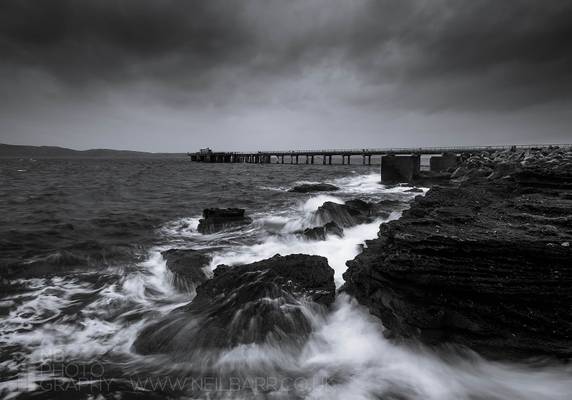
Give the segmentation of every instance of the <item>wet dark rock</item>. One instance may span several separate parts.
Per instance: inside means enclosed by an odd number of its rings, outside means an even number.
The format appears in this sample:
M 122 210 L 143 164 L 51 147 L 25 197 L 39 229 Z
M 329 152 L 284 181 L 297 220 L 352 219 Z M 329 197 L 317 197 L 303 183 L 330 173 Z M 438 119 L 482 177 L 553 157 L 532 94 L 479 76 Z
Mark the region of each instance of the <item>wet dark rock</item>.
M 377 217 L 387 218 L 389 213 L 381 209 L 374 203 L 369 203 L 358 199 L 348 201 L 344 204 L 340 204 L 332 202 L 326 202 L 317 209 L 316 217 L 321 223 L 335 222 L 338 226 L 345 227 L 350 227 L 361 224 L 372 222 Z
M 459 183 L 455 186 L 432 188 L 425 197 L 418 196 L 400 220 L 381 225 L 378 239 L 369 241 L 363 252 L 348 264 L 345 288 L 382 321 L 395 337 L 414 337 L 432 345 L 450 342 L 465 345 L 490 357 L 545 355 L 572 357 L 572 248 L 572 197 L 572 153 L 552 148 L 549 152 L 503 152 L 470 157 L 454 174 Z
M 376 204 L 377 209 L 380 210 L 387 212 L 398 211 L 402 210 L 403 208 L 406 204 L 403 199 L 403 198 L 398 199 L 394 199 L 390 198 L 391 199 L 385 199 L 378 202 Z
M 237 208 L 228 208 L 224 209 L 216 208 L 210 208 L 203 211 L 203 217 L 200 221 L 197 229 L 199 233 L 208 234 L 215 233 L 222 230 L 250 224 L 252 223 L 252 219 L 244 215 L 246 210 Z
M 198 352 L 226 349 L 242 344 L 263 343 L 298 347 L 302 346 L 312 329 L 312 322 L 303 309 L 311 308 L 315 313 L 320 313 L 335 300 L 334 272 L 324 257 L 300 255 L 278 256 L 252 264 L 237 266 L 219 266 L 214 272 L 214 277 L 198 287 L 195 299 L 188 305 L 175 310 L 159 321 L 144 328 L 134 343 L 135 349 L 142 354 L 169 353 L 178 358 L 190 358 Z
M 489 167 L 470 168 L 458 167 L 451 175 L 451 179 L 455 180 L 459 183 L 461 182 L 470 180 L 474 178 L 485 177 L 491 176 L 493 169 Z
M 291 192 L 301 193 L 320 192 L 335 191 L 339 190 L 339 187 L 330 184 L 320 183 L 318 184 L 304 184 L 296 186 L 289 190 Z
M 303 234 L 307 239 L 312 240 L 326 240 L 327 235 L 334 235 L 339 237 L 343 237 L 343 229 L 338 226 L 335 222 L 330 222 L 320 227 L 310 228 L 304 230 Z
M 442 171 L 437 172 L 435 171 L 420 171 L 417 175 L 412 181 L 416 185 L 428 187 L 437 184 L 443 185 L 448 183 L 452 176 L 452 172 Z
M 412 188 L 407 190 L 404 192 L 413 193 L 423 193 L 423 190 L 419 188 Z
M 185 292 L 194 293 L 198 285 L 208 280 L 208 276 L 204 269 L 210 263 L 211 257 L 199 251 L 188 249 L 171 249 L 161 253 L 166 262 L 167 269 L 172 273 L 174 286 L 179 290 Z

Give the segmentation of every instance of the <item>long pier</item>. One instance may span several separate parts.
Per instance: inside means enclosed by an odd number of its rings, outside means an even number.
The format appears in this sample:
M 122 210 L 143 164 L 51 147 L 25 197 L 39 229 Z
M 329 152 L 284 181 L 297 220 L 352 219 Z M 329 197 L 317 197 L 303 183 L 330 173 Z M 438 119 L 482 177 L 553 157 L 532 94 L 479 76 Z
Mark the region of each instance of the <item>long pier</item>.
M 289 164 L 297 164 L 301 162 L 307 164 L 315 164 L 316 158 L 324 164 L 332 165 L 332 157 L 342 157 L 342 164 L 351 164 L 352 156 L 361 156 L 362 165 L 371 165 L 372 156 L 403 155 L 418 155 L 469 154 L 516 149 L 526 149 L 548 147 L 552 146 L 569 147 L 569 144 L 536 144 L 532 145 L 473 146 L 426 147 L 410 148 L 380 148 L 346 149 L 300 150 L 276 151 L 238 152 L 216 152 L 209 149 L 202 149 L 198 152 L 192 153 L 187 153 L 191 161 L 211 163 L 245 163 L 266 164 L 270 163 Z
M 429 156 L 430 171 L 435 172 L 450 170 L 457 167 L 462 158 L 478 153 L 511 150 L 523 150 L 550 147 L 557 147 L 572 148 L 571 144 L 536 144 L 532 145 L 477 146 L 424 147 L 414 148 L 380 148 L 346 149 L 301 150 L 279 151 L 235 152 L 215 152 L 208 148 L 195 153 L 187 153 L 192 161 L 207 163 L 243 163 L 266 164 L 274 163 L 281 164 L 299 164 L 301 160 L 306 164 L 315 164 L 316 158 L 326 165 L 331 165 L 333 157 L 342 157 L 342 165 L 350 165 L 352 156 L 361 157 L 362 165 L 372 165 L 372 156 L 381 156 L 381 177 L 383 182 L 405 182 L 414 180 L 420 174 L 421 166 L 421 156 Z

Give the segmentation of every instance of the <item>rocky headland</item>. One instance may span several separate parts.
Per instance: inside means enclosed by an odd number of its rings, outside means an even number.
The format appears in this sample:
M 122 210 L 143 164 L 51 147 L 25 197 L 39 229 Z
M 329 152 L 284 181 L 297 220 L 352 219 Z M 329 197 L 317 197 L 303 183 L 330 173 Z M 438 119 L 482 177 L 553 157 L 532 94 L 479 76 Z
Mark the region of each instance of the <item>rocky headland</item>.
M 572 151 L 557 147 L 522 151 L 516 150 L 475 155 L 465 160 L 460 167 L 451 173 L 446 185 L 434 186 L 424 197 L 419 195 L 400 219 L 381 225 L 377 239 L 368 241 L 365 250 L 348 264 L 345 289 L 384 322 L 388 335 L 399 338 L 416 338 L 428 344 L 454 343 L 464 345 L 490 357 L 548 355 L 569 358 L 572 351 Z

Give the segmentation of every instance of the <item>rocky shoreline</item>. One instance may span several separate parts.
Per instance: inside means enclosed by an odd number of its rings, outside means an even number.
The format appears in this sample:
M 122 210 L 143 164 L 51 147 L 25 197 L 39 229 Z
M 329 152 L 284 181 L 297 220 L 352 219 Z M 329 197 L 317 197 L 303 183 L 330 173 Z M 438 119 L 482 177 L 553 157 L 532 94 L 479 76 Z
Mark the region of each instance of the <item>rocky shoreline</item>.
M 492 358 L 546 355 L 568 358 L 572 355 L 572 188 L 572 151 L 554 148 L 523 151 L 507 151 L 470 157 L 454 172 L 446 186 L 435 186 L 423 197 L 419 196 L 399 220 L 381 225 L 377 239 L 369 241 L 363 252 L 348 264 L 345 289 L 382 321 L 391 336 L 399 338 L 416 338 L 428 344 L 454 343 L 464 345 Z
M 430 345 L 455 344 L 465 346 L 488 357 L 502 359 L 543 355 L 564 358 L 572 356 L 572 173 L 572 151 L 552 148 L 519 152 L 514 150 L 468 157 L 456 170 L 435 175 L 432 187 L 424 196 L 417 196 L 401 218 L 381 225 L 377 239 L 367 241 L 362 253 L 347 263 L 342 290 L 352 295 L 383 323 L 386 335 L 399 340 L 414 339 Z M 145 354 L 168 353 L 184 359 L 205 351 L 216 351 L 236 346 L 273 342 L 300 348 L 312 330 L 312 322 L 303 310 L 309 307 L 319 314 L 325 314 L 335 299 L 334 273 L 326 258 L 302 254 L 274 257 L 253 263 L 231 267 L 219 264 L 211 280 L 204 271 L 211 258 L 200 251 L 179 249 L 162 252 L 177 290 L 197 295 L 189 305 L 174 310 L 141 331 L 134 344 L 136 351 Z M 299 232 L 307 240 L 325 240 L 328 235 L 344 237 L 343 229 L 385 218 L 399 205 L 388 199 L 374 204 L 355 199 L 341 204 L 326 202 L 315 211 L 316 227 Z M 207 234 L 252 223 L 243 209 L 206 209 L 197 231 Z M 423 176 L 425 183 L 432 176 Z

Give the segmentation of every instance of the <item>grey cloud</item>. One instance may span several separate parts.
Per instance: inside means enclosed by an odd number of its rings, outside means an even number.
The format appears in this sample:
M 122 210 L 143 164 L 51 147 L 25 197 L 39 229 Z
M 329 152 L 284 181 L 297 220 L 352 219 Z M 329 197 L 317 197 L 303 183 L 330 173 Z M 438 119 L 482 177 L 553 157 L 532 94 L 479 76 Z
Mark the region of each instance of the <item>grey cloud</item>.
M 477 109 L 516 108 L 544 102 L 569 100 L 572 87 L 572 24 L 572 3 L 564 0 L 547 2 L 524 0 L 423 1 L 355 0 L 264 1 L 90 0 L 4 0 L 0 5 L 0 43 L 5 64 L 18 68 L 23 66 L 43 70 L 66 83 L 79 85 L 110 81 L 115 84 L 145 81 L 174 90 L 183 103 L 199 93 L 206 96 L 203 101 L 227 101 L 238 92 L 258 83 L 272 85 L 285 79 L 298 79 L 311 68 L 318 68 L 326 74 L 331 66 L 351 71 L 368 91 L 361 101 L 378 106 L 434 110 L 444 108 Z M 360 104 L 359 94 L 351 93 L 339 100 L 352 98 L 356 105 Z
M 88 0 L 83 1 L 65 0 L 44 1 L 24 0 L 8 0 L 0 4 L 0 38 L 5 60 L 10 63 L 44 69 L 61 79 L 81 83 L 85 81 L 101 79 L 118 80 L 128 78 L 136 79 L 147 74 L 168 73 L 178 69 L 193 72 L 205 70 L 229 58 L 237 44 L 247 42 L 244 31 L 234 26 L 233 19 L 226 15 L 234 13 L 231 3 L 223 6 L 222 2 L 204 2 L 133 0 L 110 1 Z
M 136 148 L 167 151 L 211 145 L 218 148 L 252 149 L 262 147 L 312 147 L 325 141 L 332 146 L 370 146 L 570 141 L 572 93 L 572 3 L 567 0 L 538 1 L 526 0 L 63 0 L 1 0 L 0 5 L 0 140 L 16 143 Z

